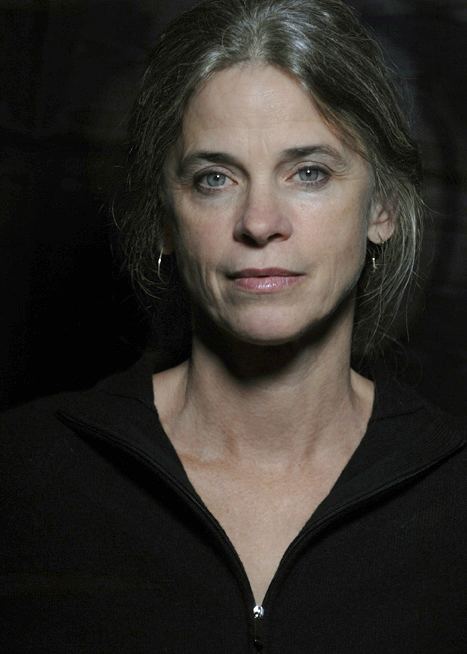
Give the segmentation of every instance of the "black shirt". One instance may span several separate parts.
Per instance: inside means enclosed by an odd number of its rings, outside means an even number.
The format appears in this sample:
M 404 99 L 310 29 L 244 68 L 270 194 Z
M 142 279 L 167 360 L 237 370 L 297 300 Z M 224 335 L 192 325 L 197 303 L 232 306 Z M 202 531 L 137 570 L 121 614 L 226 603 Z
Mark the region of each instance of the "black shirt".
M 239 654 L 261 651 L 265 654 L 406 654 L 465 654 L 467 650 L 467 568 L 466 433 L 463 427 L 409 390 L 390 380 L 377 380 L 375 405 L 365 436 L 333 488 L 286 551 L 261 607 L 256 607 L 243 565 L 223 530 L 195 492 L 172 445 L 162 429 L 153 403 L 151 362 L 146 357 L 126 372 L 112 377 L 88 392 L 64 394 L 38 401 L 3 415 L 0 429 L 2 446 L 0 578 L 0 652 L 95 653 Z

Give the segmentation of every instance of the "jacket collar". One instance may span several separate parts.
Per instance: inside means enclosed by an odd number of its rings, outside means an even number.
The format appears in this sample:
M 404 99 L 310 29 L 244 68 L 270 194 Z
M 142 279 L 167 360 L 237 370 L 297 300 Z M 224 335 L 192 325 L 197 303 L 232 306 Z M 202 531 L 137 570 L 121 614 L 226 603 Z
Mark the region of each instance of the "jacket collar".
M 384 490 L 392 484 L 417 476 L 463 447 L 466 441 L 466 431 L 459 428 L 457 422 L 439 410 L 429 405 L 412 390 L 387 377 L 375 377 L 376 391 L 374 408 L 364 437 L 329 495 L 319 508 L 318 513 L 331 511 L 338 507 Z M 190 492 L 194 492 L 183 467 L 170 441 L 161 427 L 154 404 L 152 377 L 154 365 L 151 355 L 145 355 L 128 370 L 109 377 L 87 392 L 68 395 L 58 414 L 61 420 L 83 435 L 106 441 L 134 456 L 155 462 Z
M 101 381 L 93 388 L 88 391 L 68 394 L 57 411 L 57 417 L 84 438 L 103 441 L 126 452 L 136 458 L 156 463 L 189 490 L 193 491 L 191 485 L 173 446 L 161 426 L 154 403 L 152 376 L 154 369 L 154 362 L 151 354 L 146 354 L 125 371 L 117 373 Z

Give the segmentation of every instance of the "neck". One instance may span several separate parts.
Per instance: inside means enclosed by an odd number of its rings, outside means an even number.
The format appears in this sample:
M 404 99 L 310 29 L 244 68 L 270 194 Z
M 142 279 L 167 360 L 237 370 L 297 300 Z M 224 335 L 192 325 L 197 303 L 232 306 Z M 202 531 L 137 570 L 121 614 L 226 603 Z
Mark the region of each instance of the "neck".
M 221 334 L 214 334 L 207 329 L 197 331 L 194 336 L 191 360 L 177 369 L 176 382 L 171 387 L 173 409 L 167 417 L 169 431 L 178 434 L 191 434 L 189 444 L 178 443 L 182 449 L 186 446 L 204 459 L 227 459 L 238 462 L 259 461 L 265 466 L 286 465 L 290 462 L 316 458 L 320 452 L 329 454 L 334 448 L 353 451 L 370 415 L 372 400 L 372 385 L 350 369 L 351 315 L 348 321 L 340 321 L 320 336 L 310 335 L 292 344 L 265 347 L 240 342 Z

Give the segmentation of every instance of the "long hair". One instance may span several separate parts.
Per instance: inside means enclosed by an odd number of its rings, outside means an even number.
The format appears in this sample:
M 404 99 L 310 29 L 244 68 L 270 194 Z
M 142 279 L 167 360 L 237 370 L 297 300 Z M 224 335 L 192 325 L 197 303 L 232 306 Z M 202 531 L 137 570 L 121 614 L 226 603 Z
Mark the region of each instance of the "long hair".
M 379 46 L 346 4 L 340 0 L 205 0 L 170 24 L 154 48 L 131 119 L 127 198 L 128 202 L 118 221 L 126 261 L 134 283 L 148 306 L 154 306 L 153 298 L 160 297 L 164 290 L 157 274 L 157 261 L 164 225 L 170 218 L 164 185 L 164 168 L 169 152 L 179 137 L 185 108 L 195 92 L 217 72 L 243 62 L 259 62 L 277 67 L 293 75 L 312 96 L 325 121 L 342 135 L 346 142 L 368 160 L 373 173 L 375 193 L 379 201 L 387 205 L 395 218 L 395 232 L 383 246 L 368 245 L 367 259 L 357 289 L 352 351 L 355 357 L 369 355 L 380 347 L 390 335 L 392 326 L 414 277 L 419 247 L 422 203 L 419 194 L 421 166 L 417 147 L 411 137 L 396 85 Z M 189 338 L 188 304 L 178 280 L 174 281 L 167 294 L 177 305 L 183 340 Z M 179 279 L 173 270 L 172 280 Z

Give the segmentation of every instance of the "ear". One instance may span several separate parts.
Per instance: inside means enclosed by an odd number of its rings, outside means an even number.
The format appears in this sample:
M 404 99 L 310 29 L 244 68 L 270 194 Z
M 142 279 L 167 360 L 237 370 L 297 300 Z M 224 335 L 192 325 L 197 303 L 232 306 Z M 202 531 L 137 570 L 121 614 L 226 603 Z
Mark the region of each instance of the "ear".
M 380 244 L 386 242 L 393 234 L 395 227 L 395 217 L 393 211 L 388 202 L 386 205 L 379 202 L 372 202 L 372 205 L 370 209 L 369 216 L 367 236 L 370 241 L 375 244 Z

